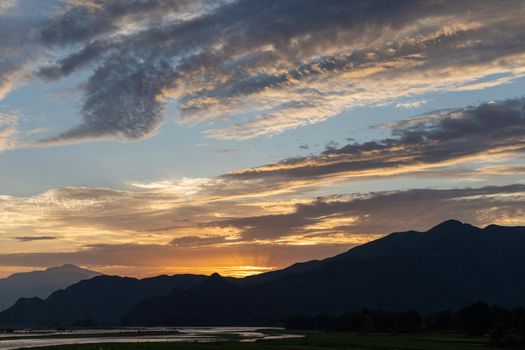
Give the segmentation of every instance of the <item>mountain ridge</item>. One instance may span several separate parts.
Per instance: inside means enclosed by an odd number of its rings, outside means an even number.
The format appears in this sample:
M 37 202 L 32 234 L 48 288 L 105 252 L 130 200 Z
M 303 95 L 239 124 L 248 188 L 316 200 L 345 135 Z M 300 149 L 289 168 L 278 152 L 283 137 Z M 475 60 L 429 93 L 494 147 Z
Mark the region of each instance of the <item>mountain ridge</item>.
M 131 277 L 111 276 L 105 275 L 97 276 L 89 280 L 83 280 L 64 289 L 57 290 L 46 299 L 34 298 L 21 298 L 10 308 L 0 313 L 0 325 L 21 326 L 63 326 L 86 322 L 103 326 L 110 326 L 119 324 L 120 319 L 125 312 L 138 301 L 171 292 L 174 288 L 185 288 L 193 285 L 203 280 L 204 276 L 187 274 L 171 276 L 163 275 L 141 279 Z
M 145 300 L 136 305 L 124 319 L 127 325 L 151 324 L 194 325 L 229 324 L 277 320 L 293 314 L 307 314 L 338 313 L 363 308 L 438 310 L 455 308 L 481 299 L 504 305 L 524 305 L 525 279 L 525 264 L 521 258 L 525 243 L 525 228 L 490 225 L 482 229 L 456 220 L 448 220 L 424 232 L 410 231 L 393 233 L 330 258 L 317 262 L 302 272 L 285 274 L 260 283 L 235 286 L 235 298 L 224 295 L 216 303 L 220 308 L 204 317 L 192 290 L 176 291 L 155 301 Z M 220 316 L 227 313 L 233 316 L 229 320 Z M 162 304 L 162 308 L 157 307 L 156 302 Z M 201 319 L 195 322 L 197 313 Z
M 15 303 L 19 298 L 24 297 L 28 298 L 33 297 L 47 298 L 51 293 L 55 291 L 76 283 L 82 280 L 92 278 L 101 274 L 98 272 L 86 269 L 70 264 L 65 264 L 61 266 L 50 267 L 44 270 L 14 273 L 7 277 L 0 279 L 0 310 L 3 310 L 2 305 L 8 307 Z
M 0 314 L 0 325 L 33 325 L 37 322 L 46 325 L 66 324 L 88 318 L 103 324 L 122 324 L 132 326 L 170 325 L 185 326 L 204 325 L 271 324 L 295 314 L 314 315 L 324 313 L 335 314 L 363 308 L 400 309 L 413 309 L 424 311 L 452 309 L 480 300 L 507 306 L 525 306 L 525 262 L 521 255 L 525 248 L 525 227 L 511 227 L 492 225 L 480 228 L 454 220 L 448 220 L 424 232 L 414 231 L 396 232 L 329 258 L 294 264 L 285 269 L 239 279 L 214 274 L 210 276 L 186 275 L 162 276 L 141 280 L 114 276 L 96 277 L 55 293 L 46 300 L 23 300 Z M 91 314 L 78 306 L 86 302 L 83 290 L 90 289 L 106 295 L 115 288 L 110 282 L 107 286 L 96 286 L 100 279 L 113 279 L 120 284 L 130 284 L 136 287 L 121 287 L 116 295 L 134 294 L 132 298 L 103 314 Z M 68 318 L 59 308 L 68 304 Z M 90 312 L 97 309 L 97 301 L 91 301 Z M 40 319 L 42 314 L 50 315 L 44 320 Z M 178 278 L 178 283 L 169 282 Z

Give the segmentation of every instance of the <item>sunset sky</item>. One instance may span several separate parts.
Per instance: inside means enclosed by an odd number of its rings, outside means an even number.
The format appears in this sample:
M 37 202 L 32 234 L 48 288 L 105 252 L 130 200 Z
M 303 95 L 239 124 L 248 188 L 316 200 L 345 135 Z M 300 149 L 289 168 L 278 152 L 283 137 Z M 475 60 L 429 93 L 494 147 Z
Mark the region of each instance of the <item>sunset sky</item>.
M 0 0 L 0 277 L 16 272 L 70 263 L 110 274 L 141 276 L 187 272 L 241 276 L 283 267 L 295 262 L 329 257 L 394 231 L 426 229 L 450 217 L 477 225 L 525 225 L 525 1 L 443 0 L 274 0 Z

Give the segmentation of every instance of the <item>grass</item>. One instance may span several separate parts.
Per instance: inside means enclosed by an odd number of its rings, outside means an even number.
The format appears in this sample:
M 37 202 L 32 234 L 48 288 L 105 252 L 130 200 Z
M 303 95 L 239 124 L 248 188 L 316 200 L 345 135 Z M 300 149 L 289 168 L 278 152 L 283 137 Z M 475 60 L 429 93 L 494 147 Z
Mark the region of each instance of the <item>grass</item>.
M 271 340 L 259 341 L 252 343 L 245 343 L 229 341 L 224 341 L 208 343 L 112 343 L 65 345 L 41 348 L 38 350 L 173 350 L 321 350 L 336 349 L 347 350 L 356 349 L 424 350 L 462 350 L 475 349 L 480 350 L 497 349 L 489 346 L 486 338 L 478 337 L 470 337 L 455 335 L 426 334 L 408 335 L 361 335 L 346 333 L 308 333 L 304 338 L 296 339 Z

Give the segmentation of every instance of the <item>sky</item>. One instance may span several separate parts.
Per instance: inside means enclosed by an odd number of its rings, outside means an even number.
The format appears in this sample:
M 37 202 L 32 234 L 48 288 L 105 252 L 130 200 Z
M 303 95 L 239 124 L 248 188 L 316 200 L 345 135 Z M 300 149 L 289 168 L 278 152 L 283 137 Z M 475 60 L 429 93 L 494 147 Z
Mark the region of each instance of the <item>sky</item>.
M 275 270 L 297 262 L 328 257 L 396 231 L 425 230 L 451 217 L 476 225 L 525 225 L 525 2 L 518 0 L 396 0 L 213 0 L 0 0 L 0 275 L 71 263 L 105 273 L 142 277 L 160 274 L 197 273 L 241 276 Z

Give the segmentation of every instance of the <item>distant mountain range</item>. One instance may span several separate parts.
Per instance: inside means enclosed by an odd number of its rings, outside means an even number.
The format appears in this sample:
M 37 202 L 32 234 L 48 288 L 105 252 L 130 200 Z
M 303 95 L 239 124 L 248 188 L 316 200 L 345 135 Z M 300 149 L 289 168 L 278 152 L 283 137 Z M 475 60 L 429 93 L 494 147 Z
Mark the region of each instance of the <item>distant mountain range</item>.
M 143 280 L 102 276 L 78 283 L 43 300 L 39 299 L 21 299 L 14 306 L 0 314 L 0 325 L 67 325 L 87 318 L 101 324 L 150 325 L 200 325 L 276 323 L 286 317 L 297 314 L 314 315 L 322 313 L 338 313 L 365 308 L 376 308 L 393 310 L 412 309 L 423 311 L 455 309 L 478 300 L 508 306 L 525 305 L 525 227 L 507 227 L 492 225 L 482 229 L 450 219 L 424 233 L 413 231 L 394 233 L 331 258 L 294 265 L 286 269 L 241 279 L 225 278 L 217 274 L 208 277 L 188 275 L 168 277 L 164 276 Z
M 101 275 L 88 280 L 84 280 L 65 289 L 56 291 L 45 300 L 38 298 L 20 298 L 13 307 L 0 313 L 0 326 L 34 326 L 38 327 L 53 326 L 64 326 L 78 324 L 118 325 L 125 314 L 136 304 L 142 300 L 146 300 L 155 296 L 166 295 L 176 289 L 184 289 L 193 287 L 207 278 L 206 276 L 190 275 L 161 276 L 143 279 Z
M 20 273 L 16 273 L 6 278 L 0 280 L 0 310 L 6 309 L 14 304 L 20 297 L 34 297 L 47 298 L 53 292 L 59 289 L 64 288 L 85 279 L 89 279 L 100 274 L 97 272 L 84 269 L 69 264 L 58 267 L 52 267 L 45 270 Z

